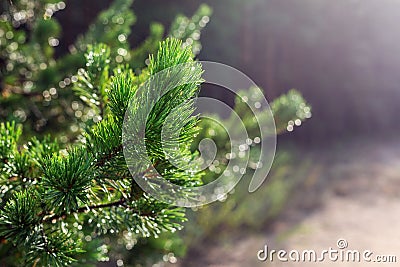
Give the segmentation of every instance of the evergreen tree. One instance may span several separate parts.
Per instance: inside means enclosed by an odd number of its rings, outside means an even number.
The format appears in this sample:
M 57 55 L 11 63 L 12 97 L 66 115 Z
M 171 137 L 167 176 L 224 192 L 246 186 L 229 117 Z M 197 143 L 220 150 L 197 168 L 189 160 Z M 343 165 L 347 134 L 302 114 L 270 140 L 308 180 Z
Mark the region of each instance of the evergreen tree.
M 148 54 L 155 52 L 165 35 L 163 25 L 153 22 L 150 27 L 150 36 L 142 43 L 133 48 L 128 45 L 130 29 L 136 19 L 130 7 L 133 0 L 117 0 L 106 10 L 100 13 L 90 26 L 87 32 L 81 35 L 69 49 L 69 53 L 56 57 L 55 53 L 61 34 L 61 28 L 54 14 L 66 7 L 66 3 L 55 0 L 13 0 L 0 3 L 0 93 L 0 120 L 13 121 L 22 123 L 24 131 L 18 135 L 19 150 L 31 150 L 32 143 L 37 147 L 52 147 L 51 151 L 55 152 L 65 148 L 65 143 L 81 133 L 80 128 L 84 129 L 94 125 L 103 117 L 99 110 L 104 103 L 98 101 L 98 97 L 92 94 L 87 98 L 84 91 L 90 87 L 92 93 L 101 91 L 102 101 L 107 100 L 104 94 L 105 86 L 94 76 L 113 75 L 109 71 L 124 63 L 129 64 L 136 73 L 140 73 L 147 64 Z M 201 20 L 211 14 L 211 10 L 203 4 L 191 19 L 180 14 L 172 23 L 171 29 L 166 35 L 178 38 L 193 38 L 193 52 L 198 54 L 200 31 L 207 23 Z M 143 243 L 137 234 L 122 232 L 116 237 L 107 233 L 101 240 L 95 239 L 84 248 L 89 252 L 76 257 L 89 262 L 93 259 L 107 260 L 109 258 L 96 251 L 104 252 L 114 242 L 123 242 L 126 248 L 131 249 L 136 242 Z M 102 74 L 95 75 L 89 70 L 83 68 L 76 73 L 77 68 L 84 67 L 87 59 L 84 55 L 87 45 L 92 42 L 101 42 L 108 45 L 110 56 L 108 64 L 104 65 Z M 169 235 L 168 246 L 162 245 L 165 241 L 158 239 L 151 244 L 141 245 L 140 257 L 136 257 L 135 262 L 150 264 L 170 251 L 171 243 L 176 237 Z M 11 249 L 11 244 L 1 237 L 0 250 L 0 265 L 13 266 L 18 264 L 19 254 Z M 54 143 L 49 137 L 41 138 L 43 131 L 59 137 L 58 142 Z M 87 234 L 86 238 L 92 239 L 90 229 L 84 229 L 80 232 Z M 3 180 L 0 188 L 8 187 L 8 180 Z M 71 93 L 70 87 L 78 93 L 78 97 Z M 9 193 L 2 201 L 3 205 L 9 197 Z M 31 135 L 39 136 L 30 140 Z M 89 82 L 85 87 L 81 83 Z M 144 80 L 147 75 L 140 75 Z M 9 175 L 1 173 L 1 177 Z M 92 69 L 98 62 L 92 64 Z M 22 159 L 27 160 L 26 154 Z M 7 128 L 6 133 L 11 132 Z
M 74 263 L 77 254 L 90 249 L 81 230 L 84 224 L 86 232 L 91 230 L 94 235 L 125 231 L 146 236 L 156 236 L 165 231 L 174 231 L 181 228 L 181 224 L 185 219 L 183 210 L 155 200 L 140 189 L 133 179 L 126 165 L 122 152 L 121 138 L 123 118 L 127 108 L 142 80 L 166 68 L 192 61 L 194 56 L 189 48 L 182 48 L 182 43 L 174 39 L 168 39 L 161 43 L 157 55 L 150 58 L 149 68 L 137 77 L 129 67 L 118 66 L 108 78 L 107 69 L 110 52 L 108 47 L 101 44 L 90 47 L 86 57 L 88 61 L 85 73 L 80 80 L 87 83 L 77 83 L 77 91 L 83 99 L 95 88 L 108 87 L 98 92 L 105 94 L 94 104 L 103 107 L 103 119 L 95 125 L 85 130 L 83 142 L 71 146 L 64 150 L 59 150 L 60 144 L 47 138 L 41 142 L 34 138 L 26 144 L 20 144 L 21 128 L 14 123 L 1 124 L 1 185 L 2 202 L 0 214 L 0 234 L 7 242 L 11 242 L 22 256 L 21 263 L 25 266 L 62 266 Z M 202 183 L 200 174 L 184 175 L 180 171 L 168 164 L 157 164 L 157 170 L 161 173 L 168 173 L 168 179 L 177 182 L 182 186 Z M 163 124 L 165 111 L 154 109 L 151 117 L 154 121 L 146 131 L 146 135 L 159 136 L 158 125 Z M 188 100 L 196 95 L 199 83 L 179 88 L 184 94 L 180 101 Z M 157 147 L 149 146 L 153 164 L 166 160 Z M 173 109 L 176 103 L 168 94 L 159 108 Z M 190 143 L 196 133 L 190 128 L 180 134 Z M 152 174 L 145 171 L 135 174 L 145 177 Z M 190 123 L 194 119 L 187 117 L 185 124 Z M 201 69 L 191 71 L 201 73 Z M 155 142 L 154 138 L 148 142 Z

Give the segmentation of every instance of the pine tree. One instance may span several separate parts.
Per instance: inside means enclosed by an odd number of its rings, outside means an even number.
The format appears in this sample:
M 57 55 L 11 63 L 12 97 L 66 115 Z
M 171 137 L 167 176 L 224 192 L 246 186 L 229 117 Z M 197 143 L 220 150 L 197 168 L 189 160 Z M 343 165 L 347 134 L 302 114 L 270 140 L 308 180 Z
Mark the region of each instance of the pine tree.
M 105 88 L 99 82 L 90 71 L 82 68 L 76 73 L 77 68 L 84 67 L 87 59 L 84 54 L 90 42 L 103 42 L 109 47 L 110 61 L 103 67 L 109 71 L 121 64 L 129 64 L 134 72 L 141 73 L 148 63 L 146 60 L 149 54 L 156 51 L 165 34 L 164 27 L 158 23 L 151 23 L 149 37 L 142 43 L 133 48 L 128 45 L 130 28 L 136 19 L 131 9 L 132 0 L 115 0 L 108 9 L 100 13 L 90 26 L 88 31 L 80 36 L 69 49 L 69 53 L 56 58 L 55 51 L 61 32 L 61 27 L 54 15 L 66 7 L 66 3 L 52 0 L 31 0 L 17 1 L 3 1 L 0 5 L 0 93 L 0 121 L 14 121 L 22 124 L 24 132 L 17 136 L 19 153 L 23 154 L 21 164 L 31 164 L 25 151 L 31 150 L 36 146 L 40 150 L 51 149 L 48 153 L 57 152 L 65 148 L 65 143 L 76 138 L 81 133 L 80 128 L 85 129 L 92 126 L 102 118 L 99 108 L 98 96 L 85 97 L 86 88 L 79 83 L 91 81 L 85 86 L 99 86 L 88 90 L 95 93 L 101 88 L 103 98 Z M 211 10 L 203 4 L 191 19 L 179 14 L 166 35 L 185 39 L 185 43 L 192 37 L 193 53 L 199 53 L 199 39 L 201 30 L 207 23 L 201 20 L 211 14 Z M 94 238 L 91 243 L 84 242 L 86 253 L 76 255 L 80 260 L 79 266 L 83 266 L 82 262 L 90 262 L 97 259 L 107 260 L 109 256 L 105 252 L 110 244 L 122 241 L 128 249 L 142 239 L 136 234 L 121 232 L 118 236 L 107 233 L 101 238 Z M 164 245 L 160 247 L 163 239 L 157 239 L 153 247 L 147 243 L 135 262 L 153 262 L 162 257 L 162 253 L 168 253 Z M 20 258 L 9 242 L 0 236 L 0 265 L 12 266 L 17 265 Z M 48 137 L 43 138 L 43 131 L 59 137 L 56 143 Z M 92 239 L 90 229 L 84 228 L 79 235 L 86 234 L 86 238 Z M 8 179 L 2 181 L 1 188 L 8 187 Z M 10 196 L 9 192 L 2 200 L 2 207 Z M 72 87 L 78 94 L 78 98 L 70 92 Z M 176 237 L 169 236 L 168 245 Z M 140 75 L 139 79 L 145 79 L 147 75 Z M 21 181 L 17 188 L 25 187 Z M 104 70 L 103 75 L 113 75 Z M 28 139 L 35 134 L 38 138 Z M 0 176 L 8 177 L 6 172 Z M 142 251 L 152 251 L 146 254 Z M 12 131 L 7 128 L 6 133 Z M 102 101 L 99 106 L 104 106 Z M 20 131 L 20 126 L 15 126 Z M 11 163 L 6 167 L 11 168 Z M 19 160 L 17 155 L 15 160 Z
M 89 47 L 86 57 L 88 61 L 86 69 L 80 80 L 86 83 L 77 83 L 77 91 L 83 99 L 96 88 L 103 94 L 94 105 L 103 107 L 103 120 L 85 130 L 83 141 L 60 151 L 57 141 L 46 139 L 41 142 L 34 138 L 26 144 L 20 144 L 21 128 L 14 123 L 1 124 L 1 187 L 2 203 L 0 215 L 0 235 L 17 247 L 22 256 L 21 263 L 27 266 L 63 266 L 74 262 L 77 254 L 87 249 L 81 229 L 82 225 L 98 234 L 126 231 L 145 236 L 156 236 L 165 231 L 174 231 L 181 228 L 180 224 L 185 220 L 184 210 L 155 200 L 140 189 L 130 174 L 123 157 L 121 140 L 123 117 L 129 103 L 135 95 L 135 91 L 142 80 L 166 68 L 192 61 L 193 55 L 190 48 L 182 48 L 182 43 L 175 39 L 168 39 L 161 43 L 157 56 L 151 57 L 148 69 L 137 77 L 129 67 L 119 66 L 108 78 L 109 48 L 102 44 Z M 170 180 L 179 182 L 182 186 L 201 183 L 200 175 L 182 177 L 182 173 L 168 164 L 159 164 L 157 168 L 160 173 L 167 173 Z M 182 101 L 195 97 L 199 83 L 179 88 L 187 91 Z M 159 148 L 149 145 L 153 163 L 166 161 L 164 156 L 158 152 Z M 162 124 L 165 117 L 160 110 L 155 109 L 152 125 Z M 194 137 L 195 131 L 190 129 L 181 133 L 189 143 Z M 171 109 L 176 105 L 167 96 L 160 107 Z M 159 135 L 158 127 L 148 127 L 146 134 L 153 136 Z M 145 177 L 150 174 L 143 172 L 136 174 Z M 201 68 L 193 71 L 201 73 Z M 189 123 L 192 119 L 187 117 Z

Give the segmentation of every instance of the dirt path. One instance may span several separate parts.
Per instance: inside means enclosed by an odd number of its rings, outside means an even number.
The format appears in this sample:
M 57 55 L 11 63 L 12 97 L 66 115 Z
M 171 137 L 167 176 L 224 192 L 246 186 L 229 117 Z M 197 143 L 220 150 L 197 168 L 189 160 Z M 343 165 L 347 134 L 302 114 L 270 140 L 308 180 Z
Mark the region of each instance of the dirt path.
M 257 235 L 246 236 L 228 245 L 210 247 L 208 255 L 201 255 L 200 264 L 194 258 L 192 266 L 234 267 L 275 266 L 398 266 L 400 261 L 400 142 L 387 141 L 383 142 L 361 141 L 337 148 L 320 150 L 310 153 L 315 161 L 314 167 L 304 182 L 304 189 L 295 196 L 288 208 L 271 229 Z M 374 260 L 376 255 L 397 255 L 397 263 L 381 263 L 327 262 L 323 263 L 261 262 L 257 258 L 257 252 L 267 244 L 272 249 L 298 250 L 300 251 L 314 249 L 318 253 L 330 247 L 337 249 L 337 242 L 339 238 L 344 238 L 348 244 L 347 250 L 370 250 L 375 253 L 370 257 Z

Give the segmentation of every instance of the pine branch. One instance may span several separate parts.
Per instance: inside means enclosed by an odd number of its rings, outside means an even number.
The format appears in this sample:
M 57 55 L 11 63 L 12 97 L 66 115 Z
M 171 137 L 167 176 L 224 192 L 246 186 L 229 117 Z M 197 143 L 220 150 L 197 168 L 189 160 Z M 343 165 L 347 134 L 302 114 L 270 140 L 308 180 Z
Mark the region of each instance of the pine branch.
M 96 166 L 99 167 L 105 166 L 104 165 L 118 154 L 121 152 L 122 152 L 123 148 L 122 144 L 114 148 L 111 152 L 104 156 L 100 158 L 98 162 L 96 162 Z
M 103 204 L 93 205 L 78 208 L 76 211 L 72 212 L 76 214 L 90 212 L 97 209 L 101 209 L 114 207 L 118 207 L 123 206 L 143 217 L 153 217 L 157 215 L 151 212 L 142 212 L 129 207 L 127 204 L 128 200 L 124 198 L 120 199 L 120 200 Z M 66 217 L 72 214 L 63 213 L 65 214 L 53 215 L 43 219 L 43 222 L 53 222 L 62 219 L 66 219 Z
M 3 85 L 1 104 L 1 118 L 22 109 L 21 121 L 34 117 L 38 119 L 33 126 L 36 132 L 48 121 L 48 125 L 57 125 L 57 132 L 78 125 L 82 128 L 82 142 L 67 145 L 64 151 L 65 143 L 45 138 L 27 140 L 27 131 L 22 141 L 29 140 L 26 144 L 21 144 L 19 128 L 12 124 L 1 124 L 0 129 L 0 211 L 0 240 L 5 239 L 21 249 L 23 266 L 70 266 L 84 249 L 91 250 L 88 245 L 77 242 L 83 233 L 67 223 L 75 219 L 69 215 L 78 215 L 84 219 L 101 221 L 106 218 L 113 218 L 95 229 L 105 232 L 111 229 L 118 231 L 127 230 L 138 236 L 158 236 L 161 232 L 177 230 L 185 219 L 184 210 L 160 202 L 145 194 L 131 175 L 122 153 L 122 125 L 125 113 L 136 94 L 136 89 L 159 70 L 179 64 L 193 61 L 193 51 L 199 51 L 199 32 L 209 10 L 203 9 L 189 20 L 197 25 L 194 30 L 186 26 L 182 38 L 193 38 L 196 49 L 185 48 L 182 42 L 170 39 L 161 43 L 164 35 L 162 24 L 152 24 L 150 37 L 135 50 L 131 49 L 128 40 L 131 26 L 136 20 L 130 8 L 133 0 L 115 0 L 108 9 L 100 13 L 96 20 L 71 48 L 69 54 L 56 58 L 54 45 L 59 40 L 61 28 L 53 14 L 66 6 L 64 2 L 34 1 L 15 2 L 11 9 L 2 13 L 3 19 L 0 30 L 7 34 L 0 36 L 0 60 L 2 64 L 0 79 Z M 148 143 L 154 168 L 170 180 L 182 185 L 200 184 L 200 175 L 188 175 L 172 166 L 161 152 L 159 140 L 153 139 L 161 136 L 158 127 L 164 123 L 167 114 L 178 104 L 191 99 L 198 91 L 200 79 L 187 86 L 183 86 L 163 99 L 151 116 L 153 126 L 148 129 Z M 187 116 L 182 119 L 185 125 L 181 142 L 190 142 L 198 128 L 194 127 L 196 119 Z M 153 176 L 150 169 L 133 174 L 139 177 Z M 196 64 L 195 73 L 186 72 L 184 76 L 201 75 L 201 66 Z M 83 103 L 70 94 L 70 90 L 58 90 L 65 87 L 72 87 Z M 12 54 L 6 48 L 18 44 Z M 193 152 L 185 150 L 183 161 Z M 18 19 L 20 10 L 24 16 L 23 20 Z M 92 223 L 86 223 L 85 229 L 92 227 Z M 156 54 L 147 61 L 148 54 Z M 67 120 L 75 115 L 78 120 Z M 77 75 L 65 77 L 78 71 Z M 18 264 L 13 261 L 3 264 Z M 30 128 L 29 122 L 24 128 Z M 145 66 L 150 62 L 151 68 Z
M 66 153 L 62 153 L 58 150 L 59 146 L 33 140 L 20 151 L 16 143 L 20 134 L 14 124 L 1 126 L 0 149 L 3 164 L 8 171 L 7 183 L 11 182 L 8 178 L 17 177 L 19 181 L 29 177 L 34 180 L 29 186 L 22 181 L 20 186 L 28 188 L 21 194 L 17 194 L 8 201 L 0 213 L 0 234 L 14 241 L 17 246 L 25 243 L 29 262 L 36 264 L 57 266 L 74 261 L 71 252 L 79 248 L 68 235 L 64 237 L 65 246 L 54 236 L 61 231 L 57 226 L 72 215 L 83 214 L 82 218 L 99 219 L 103 216 L 112 218 L 110 225 L 100 225 L 104 229 L 125 227 L 131 231 L 138 231 L 144 236 L 157 235 L 162 232 L 180 228 L 179 223 L 184 221 L 184 211 L 147 196 L 129 174 L 129 170 L 122 153 L 122 129 L 123 117 L 131 102 L 142 101 L 135 93 L 137 86 L 147 78 L 166 68 L 188 62 L 193 62 L 193 55 L 190 48 L 182 48 L 182 42 L 176 40 L 168 39 L 160 44 L 158 53 L 150 58 L 149 69 L 141 76 L 136 76 L 128 67 L 119 67 L 109 79 L 107 53 L 101 55 L 101 51 L 108 51 L 105 45 L 88 47 L 87 59 L 90 63 L 82 73 L 76 92 L 88 100 L 94 89 L 101 97 L 93 96 L 91 103 L 105 111 L 104 119 L 86 130 L 84 143 L 68 148 Z M 197 94 L 201 78 L 201 65 L 194 63 L 195 68 L 182 73 L 182 78 L 193 82 L 173 90 L 157 104 L 151 114 L 146 133 L 146 139 L 153 164 L 145 170 L 134 174 L 139 177 L 151 177 L 153 168 L 181 186 L 199 184 L 201 174 L 190 174 L 174 167 L 165 157 L 160 148 L 161 128 L 170 112 L 181 103 L 191 99 Z M 182 136 L 181 142 L 190 142 L 196 133 L 194 125 L 196 118 L 189 116 L 193 101 L 189 101 L 181 111 Z M 140 115 L 143 111 L 140 105 L 133 105 L 132 111 Z M 186 148 L 183 152 L 182 161 L 193 152 Z M 105 84 L 110 84 L 111 90 L 105 90 Z M 97 101 L 105 103 L 103 108 Z

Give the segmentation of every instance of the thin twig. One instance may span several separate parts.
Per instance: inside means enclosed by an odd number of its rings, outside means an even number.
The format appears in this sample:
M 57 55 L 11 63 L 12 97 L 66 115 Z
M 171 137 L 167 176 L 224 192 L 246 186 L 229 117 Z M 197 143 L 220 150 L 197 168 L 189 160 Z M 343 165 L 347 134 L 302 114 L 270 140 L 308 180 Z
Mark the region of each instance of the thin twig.
M 112 202 L 96 205 L 87 206 L 78 208 L 77 210 L 71 213 L 83 213 L 91 211 L 98 209 L 114 207 L 122 206 L 126 206 L 126 204 L 127 200 L 125 198 L 121 198 L 120 200 Z M 64 213 L 62 214 L 55 214 L 49 217 L 43 219 L 43 222 L 50 222 L 55 220 L 64 219 L 71 214 Z M 155 215 L 151 212 L 143 212 L 129 208 L 140 216 L 145 216 L 143 217 Z

